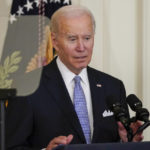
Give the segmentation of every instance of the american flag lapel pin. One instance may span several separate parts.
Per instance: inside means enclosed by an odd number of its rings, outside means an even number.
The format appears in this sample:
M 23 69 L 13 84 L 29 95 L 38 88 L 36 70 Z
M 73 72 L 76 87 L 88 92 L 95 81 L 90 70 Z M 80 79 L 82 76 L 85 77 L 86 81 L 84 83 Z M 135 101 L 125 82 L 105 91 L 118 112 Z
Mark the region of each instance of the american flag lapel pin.
M 100 84 L 96 84 L 97 87 L 102 87 L 102 85 Z

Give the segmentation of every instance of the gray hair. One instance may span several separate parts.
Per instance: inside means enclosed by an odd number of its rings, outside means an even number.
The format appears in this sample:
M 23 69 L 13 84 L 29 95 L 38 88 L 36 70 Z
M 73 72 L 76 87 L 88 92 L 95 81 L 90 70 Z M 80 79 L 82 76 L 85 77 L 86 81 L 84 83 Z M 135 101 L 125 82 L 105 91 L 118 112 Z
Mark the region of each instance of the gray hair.
M 85 14 L 89 15 L 92 21 L 93 27 L 93 31 L 95 32 L 96 25 L 94 16 L 93 15 L 90 10 L 85 7 L 78 5 L 69 5 L 62 7 L 59 9 L 52 15 L 50 23 L 50 28 L 51 32 L 57 32 L 60 18 L 60 17 L 64 16 L 62 17 L 74 17 L 79 16 Z

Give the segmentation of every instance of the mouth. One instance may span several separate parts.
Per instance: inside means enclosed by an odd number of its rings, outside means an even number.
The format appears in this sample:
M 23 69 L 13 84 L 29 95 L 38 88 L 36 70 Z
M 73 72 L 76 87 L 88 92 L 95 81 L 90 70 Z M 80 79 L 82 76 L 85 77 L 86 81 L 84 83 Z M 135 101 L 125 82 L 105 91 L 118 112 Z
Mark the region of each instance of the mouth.
M 75 61 L 78 63 L 85 63 L 87 60 L 87 56 L 80 56 L 78 57 L 74 57 Z
M 78 56 L 73 58 L 78 59 L 81 60 L 79 59 L 84 59 L 88 56 Z

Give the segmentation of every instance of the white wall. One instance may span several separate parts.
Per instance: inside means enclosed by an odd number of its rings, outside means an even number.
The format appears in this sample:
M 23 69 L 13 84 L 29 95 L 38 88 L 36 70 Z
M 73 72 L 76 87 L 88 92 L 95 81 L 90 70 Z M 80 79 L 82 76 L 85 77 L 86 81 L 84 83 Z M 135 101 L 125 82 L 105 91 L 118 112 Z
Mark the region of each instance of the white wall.
M 124 81 L 125 87 L 126 85 L 127 94 L 132 93 L 136 93 L 141 96 L 141 93 L 138 93 L 136 88 L 137 82 L 140 78 L 138 79 L 137 73 L 138 65 L 137 67 L 138 58 L 136 57 L 138 52 L 137 49 L 137 26 L 136 5 L 135 0 L 105 0 L 104 3 L 105 18 L 104 19 L 104 71 L 105 71 L 119 78 Z
M 8 18 L 11 5 L 11 2 L 13 1 L 9 0 L 0 0 L 0 57 L 1 59 L 2 50 L 4 42 L 4 40 L 5 38 L 8 25 Z
M 148 0 L 143 0 L 143 40 L 142 38 L 143 46 L 143 53 L 142 57 L 143 61 L 143 81 L 142 79 L 143 87 L 143 93 L 144 107 L 149 108 L 149 112 L 150 110 L 150 1 Z M 146 130 L 145 135 L 145 140 L 150 140 L 150 127 Z

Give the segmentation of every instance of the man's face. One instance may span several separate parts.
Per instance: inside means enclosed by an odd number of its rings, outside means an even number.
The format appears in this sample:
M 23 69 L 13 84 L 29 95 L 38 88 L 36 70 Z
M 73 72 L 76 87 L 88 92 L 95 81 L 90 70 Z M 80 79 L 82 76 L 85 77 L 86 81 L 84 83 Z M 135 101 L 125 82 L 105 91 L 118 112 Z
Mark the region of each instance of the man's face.
M 52 33 L 52 37 L 53 45 L 57 52 L 61 60 L 70 70 L 76 74 L 79 74 L 82 69 L 86 67 L 89 63 L 91 59 L 93 49 L 94 39 L 94 34 L 92 22 L 90 17 L 86 15 L 82 15 L 84 16 L 73 17 L 68 19 L 64 17 L 61 18 L 59 26 L 58 33 Z

